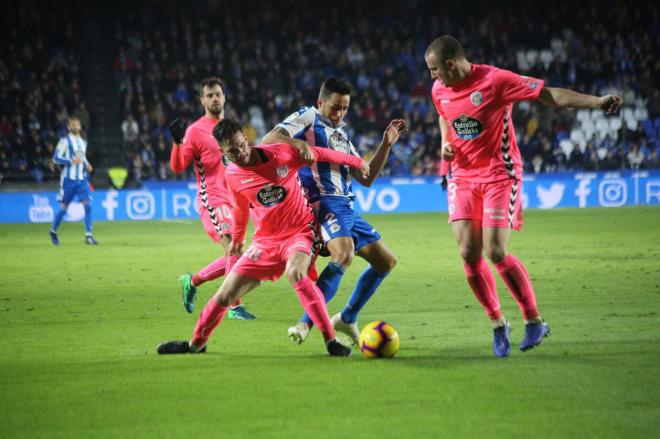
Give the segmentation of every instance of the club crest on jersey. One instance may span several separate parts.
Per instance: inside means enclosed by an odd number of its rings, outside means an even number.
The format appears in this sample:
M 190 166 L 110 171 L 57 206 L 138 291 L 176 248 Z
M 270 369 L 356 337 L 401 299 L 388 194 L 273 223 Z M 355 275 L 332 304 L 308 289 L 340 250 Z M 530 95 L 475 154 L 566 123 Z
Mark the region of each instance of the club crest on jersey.
M 483 130 L 483 126 L 482 122 L 476 119 L 463 114 L 462 114 L 451 123 L 456 133 L 461 139 L 466 140 L 470 140 L 475 138 L 479 136 Z
M 261 189 L 257 194 L 257 199 L 263 206 L 268 207 L 273 207 L 281 203 L 285 199 L 287 195 L 287 191 L 285 187 L 280 186 L 276 185 L 268 184 Z
M 471 103 L 475 106 L 477 106 L 481 105 L 483 101 L 483 97 L 481 93 L 482 92 L 475 91 L 470 95 L 470 99 Z
M 336 131 L 328 138 L 328 144 L 331 149 L 342 152 L 346 153 L 350 153 L 350 148 L 349 143 L 340 132 Z
M 284 165 L 284 166 L 277 167 L 276 172 L 279 177 L 285 177 L 288 173 L 288 166 Z

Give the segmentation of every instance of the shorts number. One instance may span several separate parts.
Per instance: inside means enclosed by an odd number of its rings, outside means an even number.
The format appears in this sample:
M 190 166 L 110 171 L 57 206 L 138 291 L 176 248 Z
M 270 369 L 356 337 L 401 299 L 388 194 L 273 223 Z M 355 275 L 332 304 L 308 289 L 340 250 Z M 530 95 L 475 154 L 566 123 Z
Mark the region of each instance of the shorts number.
M 452 183 L 454 182 L 450 183 L 449 182 L 448 188 L 449 192 L 449 196 L 450 200 L 454 201 L 456 197 L 457 187 L 456 183 Z

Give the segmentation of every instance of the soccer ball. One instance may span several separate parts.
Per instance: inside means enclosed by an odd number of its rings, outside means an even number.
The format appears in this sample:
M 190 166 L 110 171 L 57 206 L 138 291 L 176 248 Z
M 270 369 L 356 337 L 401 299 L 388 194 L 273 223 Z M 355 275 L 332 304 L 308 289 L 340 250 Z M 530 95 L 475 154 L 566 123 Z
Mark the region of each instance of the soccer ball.
M 398 351 L 400 342 L 398 334 L 395 328 L 390 324 L 384 321 L 376 321 L 370 323 L 363 327 L 359 340 L 359 346 L 362 353 L 366 358 L 391 358 L 395 356 Z

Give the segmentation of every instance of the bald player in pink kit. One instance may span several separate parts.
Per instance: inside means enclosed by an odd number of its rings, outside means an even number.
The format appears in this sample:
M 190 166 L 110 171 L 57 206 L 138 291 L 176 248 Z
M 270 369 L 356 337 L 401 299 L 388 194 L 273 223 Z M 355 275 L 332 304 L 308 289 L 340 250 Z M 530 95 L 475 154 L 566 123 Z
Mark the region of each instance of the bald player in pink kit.
M 234 223 L 230 255 L 241 254 L 251 207 L 255 212 L 253 218 L 255 229 L 250 247 L 237 262 L 214 297 L 210 299 L 202 313 L 190 341 L 173 340 L 159 345 L 156 351 L 160 354 L 171 354 L 204 352 L 211 333 L 224 318 L 228 305 L 248 292 L 265 280 L 276 280 L 284 273 L 295 290 L 305 310 L 323 334 L 328 354 L 335 356 L 349 356 L 352 350 L 338 342 L 328 314 L 323 294 L 315 284 L 316 273 L 314 262 L 319 245 L 318 226 L 311 205 L 307 202 L 296 172 L 304 165 L 299 150 L 286 144 L 263 145 L 251 147 L 239 123 L 232 119 L 224 119 L 216 125 L 213 133 L 225 155 L 232 163 L 228 168 L 225 176 L 227 184 L 235 202 L 233 211 Z M 349 166 L 360 170 L 365 177 L 369 174 L 369 165 L 358 157 L 324 148 L 310 147 L 314 160 Z
M 186 129 L 183 121 L 177 119 L 171 123 L 170 128 L 174 140 L 170 160 L 171 169 L 176 173 L 181 173 L 193 162 L 195 170 L 198 190 L 197 199 L 198 211 L 206 232 L 213 241 L 221 243 L 227 255 L 228 246 L 231 241 L 232 223 L 231 211 L 232 201 L 227 191 L 224 179 L 225 167 L 222 154 L 212 134 L 213 128 L 218 121 L 224 117 L 225 98 L 223 81 L 215 76 L 200 81 L 200 101 L 206 113 Z M 189 313 L 193 312 L 197 287 L 205 282 L 213 280 L 225 275 L 228 264 L 232 265 L 237 258 L 222 256 L 193 275 L 188 273 L 181 275 L 179 279 L 182 289 L 184 307 Z M 238 320 L 253 320 L 255 317 L 245 309 L 239 299 L 230 309 L 229 317 Z
M 483 256 L 485 252 L 513 296 L 522 312 L 525 323 L 525 333 L 519 349 L 525 351 L 538 345 L 549 332 L 549 327 L 541 318 L 531 280 L 524 264 L 507 250 L 511 229 L 519 230 L 523 224 L 521 203 L 522 183 L 522 162 L 511 117 L 513 105 L 517 101 L 538 100 L 545 104 L 558 107 L 599 108 L 610 114 L 618 111 L 622 103 L 621 97 L 611 95 L 600 97 L 581 94 L 566 89 L 547 87 L 542 80 L 522 76 L 493 66 L 473 64 L 467 61 L 462 45 L 452 36 L 441 36 L 431 43 L 425 54 L 426 64 L 434 81 L 432 98 L 438 112 L 442 138 L 442 159 L 450 162 L 452 178 L 448 186 L 449 220 L 462 257 L 469 286 L 493 323 L 494 331 L 493 352 L 496 357 L 507 357 L 511 351 L 509 337 L 510 325 L 501 312 L 494 276 Z

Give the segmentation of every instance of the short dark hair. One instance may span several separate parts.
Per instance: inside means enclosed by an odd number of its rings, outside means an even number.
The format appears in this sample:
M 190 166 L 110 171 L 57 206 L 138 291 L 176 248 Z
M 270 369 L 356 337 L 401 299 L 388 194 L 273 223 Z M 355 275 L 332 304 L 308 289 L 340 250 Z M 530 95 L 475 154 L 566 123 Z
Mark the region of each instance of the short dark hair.
M 219 144 L 224 143 L 232 139 L 235 133 L 242 130 L 241 124 L 237 120 L 230 118 L 226 118 L 221 120 L 214 126 L 213 131 L 213 135 L 216 140 Z
M 332 77 L 327 79 L 322 83 L 319 94 L 319 98 L 328 99 L 332 93 L 336 93 L 342 95 L 348 95 L 350 96 L 353 92 L 353 88 L 351 84 L 347 81 L 339 78 Z
M 203 96 L 205 86 L 206 87 L 213 87 L 219 85 L 224 93 L 224 81 L 218 77 L 209 77 L 202 79 L 199 86 L 199 96 Z
M 444 35 L 435 39 L 428 47 L 425 53 L 425 57 L 432 53 L 437 57 L 438 61 L 443 62 L 449 59 L 456 59 L 465 58 L 465 52 L 460 42 L 455 38 L 449 35 Z

